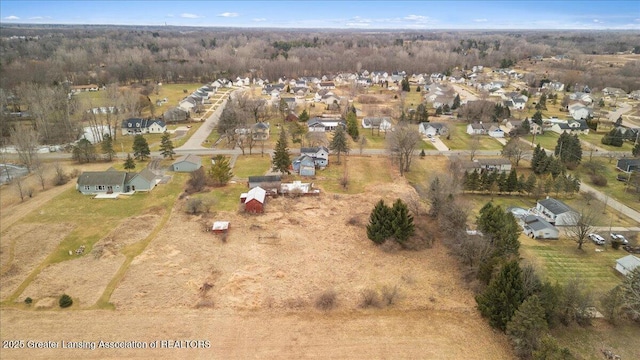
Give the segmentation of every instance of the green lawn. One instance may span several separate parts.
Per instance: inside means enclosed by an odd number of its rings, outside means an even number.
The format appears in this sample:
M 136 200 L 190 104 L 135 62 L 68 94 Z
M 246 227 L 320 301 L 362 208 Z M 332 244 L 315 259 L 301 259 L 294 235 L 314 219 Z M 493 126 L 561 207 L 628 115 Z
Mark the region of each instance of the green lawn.
M 588 155 L 587 158 L 583 160 L 582 165 L 577 168 L 575 172 L 580 178 L 584 182 L 595 187 L 600 191 L 605 193 L 628 206 L 640 212 L 640 194 L 631 191 L 627 192 L 625 182 L 617 181 L 616 176 L 621 173 L 615 169 L 616 160 L 614 158 L 610 163 L 608 159 L 600 158 L 593 158 L 592 161 L 602 165 L 602 170 L 598 173 L 605 176 L 607 180 L 607 185 L 603 187 L 594 186 L 590 181 L 590 173 L 585 169 L 584 164 L 588 162 Z
M 212 211 L 227 211 L 231 212 L 239 210 L 240 200 L 240 195 L 248 190 L 246 182 L 239 182 L 234 184 L 229 184 L 223 187 L 215 188 L 210 192 L 205 194 L 196 194 L 195 196 L 200 198 L 209 200 L 213 202 Z
M 461 150 L 470 149 L 472 141 L 475 141 L 472 136 L 467 133 L 467 123 L 464 124 L 455 124 L 449 138 L 445 137 L 441 137 L 441 140 L 452 150 Z M 502 145 L 496 140 L 488 136 L 476 136 L 478 143 L 478 150 L 502 150 Z
M 548 150 L 554 151 L 555 148 L 560 135 L 552 131 L 548 131 L 543 134 L 535 136 L 535 140 L 533 140 L 532 136 L 527 136 L 526 140 L 527 139 L 535 144 L 540 144 L 540 146 Z
M 248 155 L 248 148 L 247 150 L 246 155 L 239 155 L 236 160 L 233 170 L 234 175 L 238 178 L 245 179 L 251 176 L 262 176 L 267 172 L 271 165 L 271 160 L 270 156 L 266 154 L 263 156 L 255 151 L 256 150 L 254 147 L 254 155 Z
M 628 141 L 623 142 L 622 147 L 618 147 L 602 144 L 601 140 L 608 131 L 598 132 L 590 131 L 589 134 L 579 135 L 580 139 L 594 145 L 604 149 L 608 151 L 625 151 L 630 153 L 633 148 L 633 143 Z

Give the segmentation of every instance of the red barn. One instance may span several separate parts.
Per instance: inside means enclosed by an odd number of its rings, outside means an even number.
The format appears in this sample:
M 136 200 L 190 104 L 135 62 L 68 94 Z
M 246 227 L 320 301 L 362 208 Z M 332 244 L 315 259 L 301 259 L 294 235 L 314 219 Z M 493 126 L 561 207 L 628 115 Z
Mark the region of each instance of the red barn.
M 245 212 L 254 213 L 262 213 L 264 210 L 264 204 L 266 196 L 266 191 L 260 187 L 255 187 L 246 194 L 246 198 L 244 202 L 245 208 Z

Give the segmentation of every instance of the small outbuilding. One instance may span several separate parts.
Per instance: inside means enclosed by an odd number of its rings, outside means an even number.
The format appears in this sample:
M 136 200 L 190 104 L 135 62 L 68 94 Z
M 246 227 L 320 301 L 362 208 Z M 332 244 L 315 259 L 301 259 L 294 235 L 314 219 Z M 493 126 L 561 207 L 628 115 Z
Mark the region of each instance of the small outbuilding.
M 245 197 L 244 206 L 245 212 L 252 213 L 264 213 L 264 205 L 266 197 L 266 191 L 258 186 L 253 188 L 247 192 Z
M 192 172 L 199 169 L 202 165 L 202 161 L 200 157 L 192 154 L 188 154 L 177 159 L 171 166 L 171 170 L 177 172 Z
M 636 268 L 640 266 L 640 258 L 633 255 L 628 255 L 621 258 L 616 261 L 616 270 L 622 274 L 626 276 L 632 271 Z
M 266 176 L 248 176 L 248 187 L 251 189 L 256 187 L 260 187 L 271 192 L 276 192 L 280 189 L 281 183 L 281 175 L 268 175 Z
M 213 223 L 212 232 L 215 233 L 227 233 L 229 229 L 229 221 L 216 221 Z

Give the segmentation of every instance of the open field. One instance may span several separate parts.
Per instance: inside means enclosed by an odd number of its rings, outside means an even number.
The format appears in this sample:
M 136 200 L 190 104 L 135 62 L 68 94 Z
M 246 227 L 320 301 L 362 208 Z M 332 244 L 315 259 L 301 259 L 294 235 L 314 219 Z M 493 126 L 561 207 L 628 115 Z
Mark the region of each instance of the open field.
M 601 164 L 601 170 L 597 172 L 607 178 L 607 185 L 602 187 L 593 185 L 590 180 L 590 173 L 583 166 L 588 162 L 587 157 L 582 163 L 575 171 L 583 182 L 596 187 L 600 191 L 612 197 L 630 207 L 640 212 L 640 195 L 631 188 L 627 188 L 626 183 L 617 180 L 617 175 L 622 173 L 615 168 L 616 160 L 614 159 L 610 163 L 608 159 L 598 158 L 593 158 L 592 161 Z
M 268 199 L 265 214 L 252 217 L 238 212 L 236 192 L 247 190 L 244 184 L 230 185 L 228 195 L 235 203 L 235 209 L 224 209 L 221 202 L 214 206 L 212 213 L 199 216 L 186 215 L 183 210 L 184 200 L 177 200 L 170 211 L 165 207 L 177 199 L 176 184 L 182 184 L 186 178 L 176 179 L 148 194 L 103 202 L 68 191 L 9 229 L 13 231 L 19 226 L 42 226 L 68 218 L 77 222 L 69 234 L 58 232 L 63 239 L 49 257 L 57 261 L 40 263 L 41 270 L 16 296 L 4 297 L 1 327 L 3 338 L 28 338 L 44 340 L 105 340 L 208 339 L 212 346 L 207 350 L 185 350 L 179 356 L 241 358 L 247 356 L 296 358 L 332 354 L 338 356 L 354 351 L 371 358 L 388 356 L 414 358 L 429 354 L 438 358 L 502 359 L 513 358 L 505 337 L 494 332 L 477 313 L 472 293 L 465 289 L 446 249 L 438 245 L 421 251 L 385 252 L 366 238 L 364 228 L 372 205 L 382 197 L 389 203 L 397 198 L 407 199 L 415 196 L 415 191 L 384 162 L 386 158 L 351 157 L 349 161 L 354 172 L 368 175 L 353 177 L 355 194 L 322 194 L 318 197 Z M 153 356 L 154 350 L 96 350 L 89 353 L 61 349 L 56 354 L 71 358 Z M 381 294 L 394 288 L 398 291 L 393 305 L 379 308 L 360 309 L 361 292 L 368 288 Z M 204 231 L 203 224 L 215 220 L 231 220 L 231 230 L 223 243 L 217 235 Z M 315 309 L 314 302 L 318 295 L 329 290 L 335 291 L 338 300 L 333 311 L 325 312 Z M 3 358 L 43 358 L 51 356 L 51 350 L 31 349 L 26 352 L 3 352 Z M 65 259 L 67 249 L 79 236 L 88 244 L 85 255 Z M 63 290 L 74 298 L 74 305 L 67 311 L 54 310 L 56 297 Z M 25 296 L 33 297 L 35 305 L 49 310 L 35 311 L 21 303 Z M 391 169 L 383 176 L 371 174 L 379 168 Z M 74 310 L 94 308 L 93 303 L 112 310 Z M 469 339 L 462 348 L 457 340 L 462 337 Z M 167 349 L 156 354 L 163 356 L 174 353 Z M 29 268 L 18 271 L 28 275 Z M 123 265 L 126 271 L 119 277 Z
M 461 150 L 470 149 L 472 141 L 475 141 L 474 138 L 478 140 L 477 150 L 495 150 L 499 151 L 502 150 L 502 146 L 498 141 L 491 137 L 485 135 L 473 137 L 466 132 L 467 127 L 467 123 L 455 123 L 449 140 L 445 137 L 441 137 L 441 140 L 452 150 Z
M 246 155 L 239 155 L 236 159 L 232 172 L 236 178 L 246 179 L 250 176 L 262 176 L 271 168 L 271 158 L 269 154 L 261 155 L 260 150 L 253 148 L 253 155 L 249 155 L 248 148 L 246 151 Z

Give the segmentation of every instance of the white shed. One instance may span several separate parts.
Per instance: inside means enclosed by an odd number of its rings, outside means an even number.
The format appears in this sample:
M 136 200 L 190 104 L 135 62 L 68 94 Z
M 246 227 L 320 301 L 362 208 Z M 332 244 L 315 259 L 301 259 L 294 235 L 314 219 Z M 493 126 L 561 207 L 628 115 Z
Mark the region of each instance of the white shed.
M 628 255 L 621 258 L 616 261 L 616 270 L 622 274 L 626 276 L 632 271 L 636 268 L 640 266 L 640 258 L 633 255 Z

